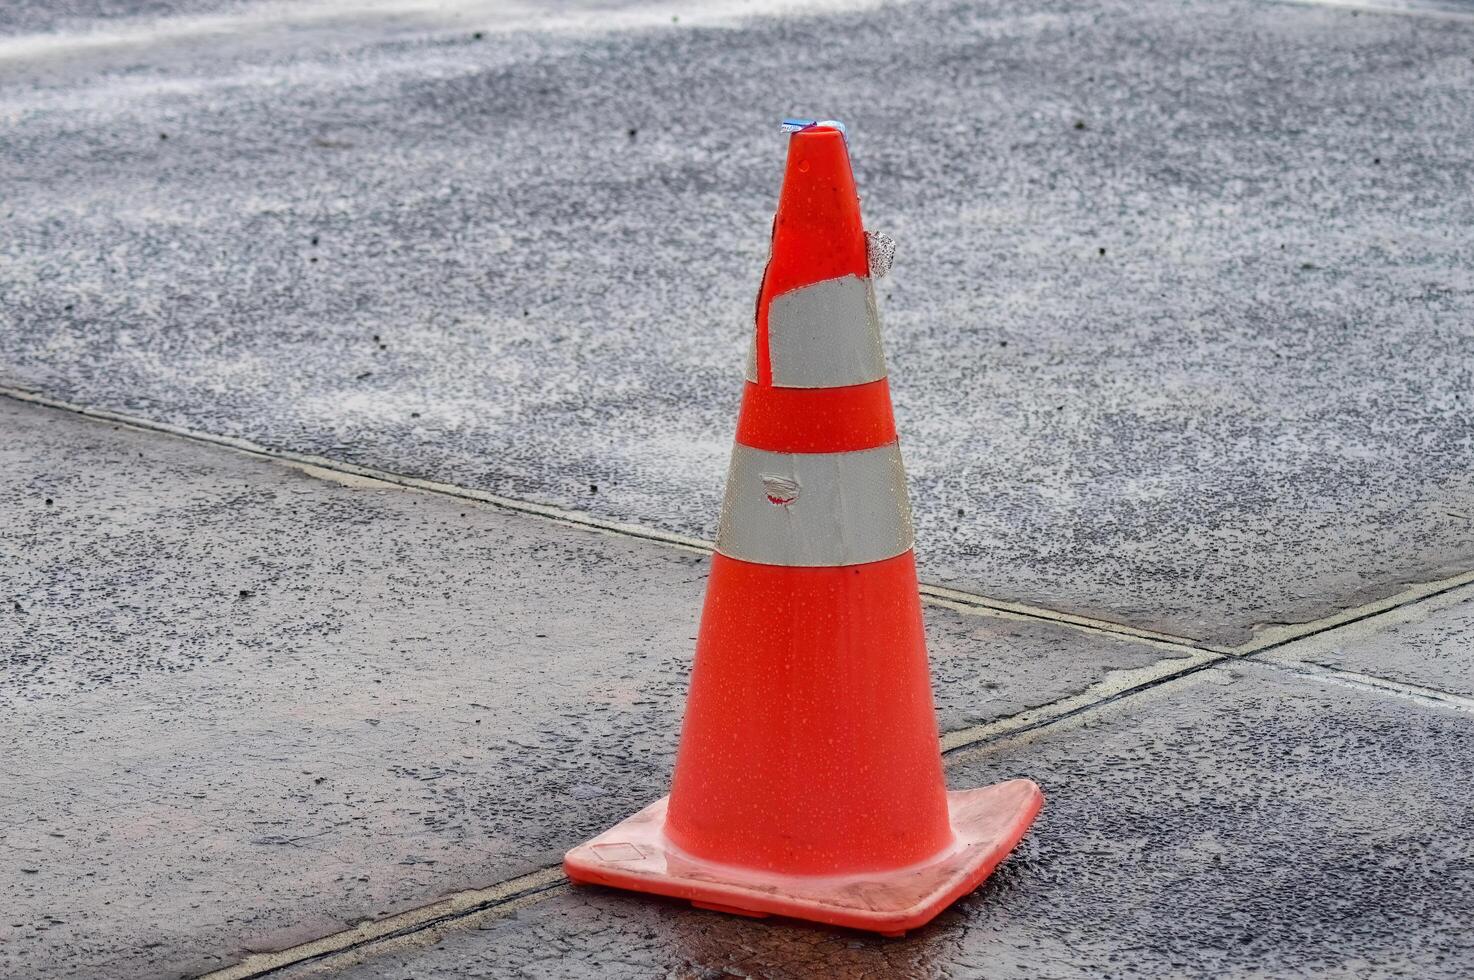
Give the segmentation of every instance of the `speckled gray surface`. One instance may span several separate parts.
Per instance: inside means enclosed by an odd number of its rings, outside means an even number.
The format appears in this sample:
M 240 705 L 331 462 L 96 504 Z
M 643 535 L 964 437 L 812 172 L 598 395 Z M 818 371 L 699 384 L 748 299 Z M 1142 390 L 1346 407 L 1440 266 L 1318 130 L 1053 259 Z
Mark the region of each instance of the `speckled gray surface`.
M 575 891 L 439 936 L 438 944 L 289 972 L 292 980 L 327 974 L 349 978 L 760 977 L 1054 978 L 1195 976 L 1467 976 L 1474 965 L 1474 815 L 1457 774 L 1474 765 L 1474 728 L 1467 715 L 1329 686 L 1247 664 L 1207 671 L 1105 709 L 1082 728 L 1051 730 L 953 761 L 949 781 L 968 786 L 1024 771 L 1046 785 L 1050 798 L 1035 829 L 989 884 L 925 928 L 900 941 L 770 921 L 755 922 L 600 890 Z
M 556 862 L 563 851 L 665 792 L 705 573 L 705 559 L 653 544 L 605 536 L 442 496 L 326 482 L 273 462 L 0 399 L 0 470 L 10 491 L 0 497 L 0 903 L 0 976 L 142 977 L 190 973 L 300 941 Z M 1008 714 L 1082 688 L 1114 668 L 1150 664 L 1165 652 L 1065 628 L 927 610 L 941 720 L 947 729 Z
M 753 296 L 783 154 L 773 122 L 785 112 L 828 112 L 849 120 L 868 220 L 902 242 L 882 299 L 926 577 L 934 581 L 1228 643 L 1246 640 L 1254 623 L 1303 620 L 1463 568 L 1474 558 L 1471 288 L 1474 198 L 1466 192 L 1474 22 L 1250 2 L 915 3 L 815 16 L 664 23 L 626 13 L 521 32 L 470 1 L 447 4 L 443 26 L 364 14 L 347 25 L 95 49 L 85 45 L 0 57 L 1 277 L 9 326 L 0 332 L 0 383 L 218 432 L 706 536 L 716 517 Z
M 33 33 L 85 32 L 102 30 L 113 24 L 151 18 L 210 13 L 245 6 L 236 0 L 63 0 L 10 0 L 0 10 L 0 36 L 23 36 Z

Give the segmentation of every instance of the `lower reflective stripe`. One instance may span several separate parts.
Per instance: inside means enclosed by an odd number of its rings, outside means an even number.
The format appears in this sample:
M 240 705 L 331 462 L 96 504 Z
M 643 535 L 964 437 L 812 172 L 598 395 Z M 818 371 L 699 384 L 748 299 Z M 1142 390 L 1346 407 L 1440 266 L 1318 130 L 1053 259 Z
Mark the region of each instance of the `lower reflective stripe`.
M 894 557 L 912 548 L 913 534 L 903 466 L 897 442 L 876 448 L 843 453 L 776 453 L 735 444 L 716 544 L 719 553 L 744 561 L 783 566 L 838 566 L 866 563 Z
M 887 376 L 872 285 L 870 279 L 849 275 L 809 285 L 778 295 L 770 300 L 767 317 L 768 352 L 773 386 L 805 388 L 841 387 L 872 382 Z M 757 382 L 756 338 L 748 358 L 748 380 Z

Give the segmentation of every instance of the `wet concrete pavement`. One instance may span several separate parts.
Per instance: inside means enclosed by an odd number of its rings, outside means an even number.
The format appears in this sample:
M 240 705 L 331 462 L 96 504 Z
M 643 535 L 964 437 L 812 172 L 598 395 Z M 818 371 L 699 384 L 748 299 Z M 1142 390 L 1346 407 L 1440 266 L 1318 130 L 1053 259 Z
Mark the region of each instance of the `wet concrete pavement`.
M 1258 664 L 1237 664 L 1193 675 L 1071 723 L 951 759 L 948 782 L 961 788 L 1025 772 L 1050 789 L 1050 801 L 1028 839 L 991 882 L 926 928 L 898 941 L 794 924 L 744 921 L 594 889 L 568 890 L 508 913 L 491 915 L 321 968 L 305 966 L 286 974 L 296 980 L 325 975 L 400 980 L 440 977 L 960 977 L 1456 975 L 1474 958 L 1474 820 L 1466 788 L 1447 776 L 1474 763 L 1474 728 L 1469 715 L 1409 704 L 1286 674 Z
M 0 502 L 0 586 L 10 608 L 0 617 L 0 735 L 8 793 L 1 803 L 0 976 L 188 976 L 230 963 L 254 949 L 275 949 L 556 863 L 564 850 L 666 792 L 705 575 L 704 556 L 367 481 L 336 482 L 242 454 L 0 399 L 0 468 L 15 491 Z M 929 608 L 927 622 L 941 727 L 951 734 L 1080 692 L 1114 672 L 1190 655 L 1067 627 Z
M 110 0 L 59 7 L 26 1 L 0 13 L 0 389 L 259 446 L 256 456 L 0 397 L 0 975 L 179 977 L 240 963 L 357 976 L 1082 976 L 1228 973 L 1464 976 L 1474 967 L 1467 843 L 1474 531 L 1469 124 L 1474 6 L 1410 3 L 1411 15 L 1268 3 L 744 3 L 242 2 Z M 847 118 L 868 221 L 902 242 L 881 298 L 925 579 L 961 590 L 960 608 L 927 607 L 934 686 L 953 785 L 1031 774 L 1051 796 L 1040 825 L 990 886 L 902 942 L 718 915 L 596 891 L 518 890 L 518 880 L 666 789 L 705 570 L 701 553 L 462 500 L 481 491 L 667 535 L 712 535 L 748 326 L 782 155 L 774 118 L 795 111 Z M 429 930 L 404 926 L 407 909 L 503 884 L 510 890 Z M 251 959 L 359 926 L 358 950 Z M 445 484 L 431 493 L 330 470 L 351 465 Z M 994 598 L 1028 604 L 1027 618 L 983 614 Z M 1116 633 L 1071 626 L 1072 613 L 1124 624 Z

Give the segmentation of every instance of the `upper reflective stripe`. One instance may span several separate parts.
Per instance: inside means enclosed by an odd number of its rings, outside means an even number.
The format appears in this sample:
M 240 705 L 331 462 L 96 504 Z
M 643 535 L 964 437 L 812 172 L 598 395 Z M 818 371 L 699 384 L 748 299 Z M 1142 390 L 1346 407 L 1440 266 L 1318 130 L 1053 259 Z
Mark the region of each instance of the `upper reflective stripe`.
M 875 381 L 887 376 L 871 279 L 849 275 L 796 289 L 772 298 L 767 314 L 769 355 L 773 386 L 807 388 L 841 387 Z M 748 380 L 757 381 L 755 338 L 748 357 Z
M 904 553 L 913 546 L 913 533 L 903 465 L 897 442 L 873 449 L 839 453 L 776 453 L 735 444 L 715 550 L 731 558 L 757 563 L 786 566 L 842 566 L 882 560 Z

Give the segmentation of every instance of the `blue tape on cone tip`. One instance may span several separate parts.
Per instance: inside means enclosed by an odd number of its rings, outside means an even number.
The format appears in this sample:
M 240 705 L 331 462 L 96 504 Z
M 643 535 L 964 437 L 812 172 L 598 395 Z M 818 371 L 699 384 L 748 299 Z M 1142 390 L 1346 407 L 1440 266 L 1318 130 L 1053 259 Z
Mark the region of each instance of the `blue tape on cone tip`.
M 784 118 L 781 125 L 781 133 L 792 134 L 810 128 L 822 126 L 837 129 L 847 141 L 847 131 L 843 121 L 828 119 L 824 120 L 812 119 Z

